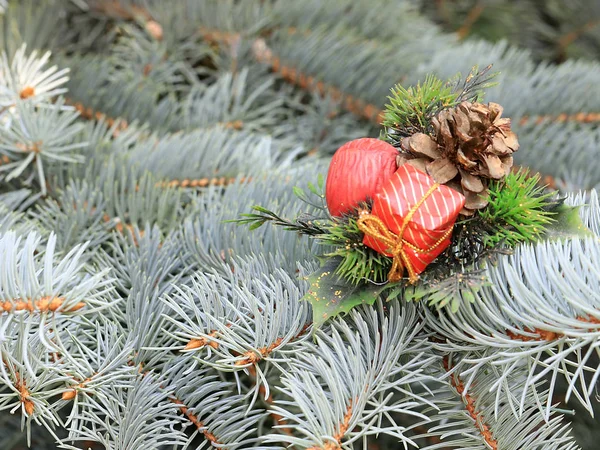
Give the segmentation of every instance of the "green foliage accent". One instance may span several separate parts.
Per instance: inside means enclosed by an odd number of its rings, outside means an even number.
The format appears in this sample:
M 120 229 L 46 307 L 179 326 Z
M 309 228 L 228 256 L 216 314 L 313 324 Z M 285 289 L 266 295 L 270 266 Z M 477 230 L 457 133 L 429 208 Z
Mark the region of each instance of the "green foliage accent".
M 463 101 L 478 102 L 482 101 L 486 89 L 494 86 L 498 83 L 490 81 L 498 75 L 498 72 L 489 74 L 489 72 L 493 65 L 488 65 L 481 72 L 476 64 L 467 76 L 463 81 L 461 74 L 459 74 L 453 79 L 448 82 L 452 87 L 452 91 L 457 94 L 456 102 L 457 104 Z
M 321 235 L 327 233 L 325 226 L 331 221 L 328 219 L 316 218 L 307 216 L 297 218 L 293 221 L 282 217 L 270 210 L 259 205 L 255 205 L 251 208 L 257 213 L 240 214 L 242 218 L 224 221 L 227 223 L 236 223 L 242 225 L 249 225 L 249 230 L 254 230 L 269 222 L 277 226 L 282 226 L 285 230 L 292 231 L 311 236 Z M 305 203 L 319 210 L 326 212 L 324 188 L 325 184 L 325 180 L 322 174 L 318 174 L 317 185 L 311 182 L 307 183 L 309 192 L 318 200 L 314 199 L 301 188 L 297 186 L 293 186 L 293 194 Z
M 415 285 L 411 285 L 397 289 L 391 292 L 388 297 L 392 299 L 401 294 L 405 301 L 426 301 L 428 305 L 433 306 L 439 309 L 448 306 L 451 312 L 457 312 L 463 302 L 473 302 L 475 299 L 475 295 L 482 287 L 491 285 L 483 270 L 472 268 L 460 272 L 456 272 L 442 279 L 432 280 L 425 280 Z
M 249 225 L 249 230 L 254 230 L 269 222 L 277 226 L 282 226 L 285 230 L 292 231 L 311 236 L 316 236 L 326 233 L 325 229 L 322 225 L 328 220 L 309 218 L 298 218 L 294 221 L 281 217 L 273 211 L 255 204 L 252 208 L 257 213 L 252 213 L 240 214 L 243 218 L 223 221 L 226 223 L 236 223 L 242 225 Z
M 327 211 L 325 200 L 325 178 L 322 174 L 318 174 L 317 181 L 317 185 L 311 182 L 307 182 L 307 187 L 309 191 L 313 198 L 308 194 L 301 188 L 297 186 L 294 187 L 293 190 L 295 196 L 305 203 L 313 207 L 323 211 Z
M 548 239 L 560 239 L 576 237 L 587 237 L 594 236 L 594 234 L 590 229 L 586 227 L 581 218 L 579 212 L 581 206 L 570 206 L 562 203 L 555 211 L 554 221 L 548 226 L 544 237 Z
M 460 74 L 446 82 L 441 80 L 433 75 L 428 75 L 422 84 L 406 88 L 397 83 L 391 90 L 390 103 L 386 105 L 383 124 L 386 128 L 387 138 L 392 142 L 403 136 L 408 136 L 418 132 L 431 133 L 431 121 L 441 110 L 455 106 L 463 101 L 479 101 L 483 96 L 484 90 L 495 85 L 489 81 L 498 74 L 488 74 L 492 66 L 490 65 L 479 71 L 478 66 L 473 67 L 468 76 L 463 79 Z
M 385 282 L 393 261 L 390 258 L 375 251 L 362 243 L 363 235 L 358 227 L 354 216 L 348 216 L 341 219 L 335 219 L 330 225 L 326 227 L 327 233 L 318 238 L 324 243 L 334 246 L 335 250 L 325 255 L 331 257 L 339 257 L 341 260 L 334 272 L 352 284 L 357 285 L 368 280 L 376 282 Z
M 530 177 L 527 170 L 521 170 L 515 173 L 511 173 L 501 182 L 493 182 L 489 187 L 489 206 L 480 212 L 480 216 L 493 230 L 485 239 L 486 246 L 493 247 L 503 243 L 511 248 L 520 243 L 537 241 L 545 234 L 549 225 L 556 221 L 555 217 L 556 213 L 551 206 L 558 206 L 557 202 L 550 201 L 556 193 L 545 193 L 544 188 L 539 185 L 540 175 Z
M 400 135 L 405 136 L 418 132 L 427 132 L 430 128 L 432 117 L 442 109 L 454 105 L 458 95 L 452 92 L 451 86 L 432 75 L 428 75 L 423 83 L 419 83 L 415 86 L 405 88 L 399 84 L 395 85 L 391 90 L 390 103 L 386 105 L 384 116 L 383 125 Z
M 364 304 L 372 305 L 381 293 L 389 285 L 383 284 L 363 283 L 359 285 L 352 285 L 335 273 L 342 259 L 334 257 L 328 259 L 322 267 L 307 278 L 311 286 L 303 299 L 311 303 L 313 312 L 313 323 L 316 330 L 330 318 L 347 313 L 354 307 Z
M 292 231 L 315 238 L 325 245 L 334 247 L 332 251 L 324 255 L 328 257 L 335 257 L 341 259 L 334 272 L 352 285 L 357 285 L 369 280 L 373 282 L 385 282 L 392 263 L 392 259 L 362 244 L 363 235 L 356 224 L 356 217 L 352 215 L 341 218 L 327 219 L 305 218 L 299 217 L 292 221 L 281 217 L 274 212 L 260 206 L 254 206 L 253 210 L 257 213 L 241 214 L 242 218 L 228 221 L 249 226 L 250 231 L 256 229 L 268 222 L 276 226 L 282 226 L 285 230 Z

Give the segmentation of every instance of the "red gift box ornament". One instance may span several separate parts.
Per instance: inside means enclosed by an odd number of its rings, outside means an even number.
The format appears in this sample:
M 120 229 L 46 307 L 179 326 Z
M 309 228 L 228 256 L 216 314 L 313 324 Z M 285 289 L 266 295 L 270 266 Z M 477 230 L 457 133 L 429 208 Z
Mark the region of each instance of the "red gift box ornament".
M 388 276 L 389 282 L 397 282 L 403 277 L 405 269 L 408 273 L 410 283 L 415 283 L 418 279 L 418 275 L 440 254 L 450 245 L 450 238 L 454 224 L 465 202 L 465 197 L 460 193 L 446 186 L 434 182 L 433 178 L 409 164 L 403 164 L 383 185 L 380 191 L 374 196 L 372 211 L 361 211 L 357 223 L 359 228 L 364 234 L 363 243 L 374 250 L 393 258 L 393 264 Z
M 326 184 L 326 200 L 330 214 L 334 216 L 340 216 L 345 213 L 350 212 L 361 203 L 374 196 L 380 189 L 384 182 L 388 180 L 397 169 L 396 159 L 398 152 L 396 148 L 384 141 L 373 138 L 361 138 L 346 143 L 335 152 L 329 168 Z

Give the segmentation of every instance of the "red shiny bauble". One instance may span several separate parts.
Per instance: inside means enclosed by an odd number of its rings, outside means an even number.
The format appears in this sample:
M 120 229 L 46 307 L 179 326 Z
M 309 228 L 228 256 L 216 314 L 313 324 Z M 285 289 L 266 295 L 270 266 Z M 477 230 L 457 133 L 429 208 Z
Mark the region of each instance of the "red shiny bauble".
M 373 138 L 361 138 L 346 143 L 335 152 L 329 168 L 326 184 L 326 200 L 329 211 L 332 216 L 339 216 L 350 211 L 368 198 L 372 198 L 379 190 L 382 184 L 392 176 L 397 169 L 396 158 L 398 151 L 391 145 L 381 140 Z

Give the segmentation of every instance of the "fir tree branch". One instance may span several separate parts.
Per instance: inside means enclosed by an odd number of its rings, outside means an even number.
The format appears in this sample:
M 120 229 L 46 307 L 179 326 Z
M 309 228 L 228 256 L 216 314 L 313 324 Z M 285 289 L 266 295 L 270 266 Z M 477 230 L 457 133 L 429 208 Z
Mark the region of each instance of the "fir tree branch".
M 290 66 L 282 65 L 279 59 L 268 46 L 264 39 L 256 39 L 253 45 L 253 52 L 258 61 L 269 65 L 274 72 L 280 73 L 283 79 L 305 90 L 324 96 L 328 96 L 342 105 L 344 109 L 360 118 L 379 124 L 384 124 L 385 110 L 344 93 L 337 88 L 319 81 L 313 76 L 304 74 Z M 588 112 L 573 114 L 562 113 L 544 116 L 522 116 L 519 121 L 522 125 L 532 122 L 540 124 L 546 121 L 553 121 L 560 122 L 570 121 L 582 123 L 593 123 L 600 122 L 600 113 Z
M 336 426 L 337 432 L 333 436 L 334 441 L 328 441 L 322 446 L 314 446 L 307 449 L 308 450 L 338 450 L 342 449 L 342 441 L 349 430 L 350 422 L 353 412 L 353 403 L 358 399 L 348 399 L 346 411 L 341 422 Z
M 268 46 L 264 39 L 258 38 L 252 45 L 253 52 L 256 59 L 260 62 L 269 65 L 273 71 L 279 73 L 285 81 L 296 85 L 302 89 L 317 93 L 322 96 L 327 96 L 341 104 L 343 108 L 361 118 L 379 124 L 383 122 L 382 111 L 377 107 L 351 95 L 343 92 L 336 87 L 326 84 L 315 77 L 308 75 L 302 73 L 293 67 L 282 64 L 280 60 Z
M 453 353 L 445 356 L 439 367 L 433 368 L 438 378 L 438 387 L 433 384 L 429 390 L 437 408 L 431 407 L 423 409 L 430 421 L 417 423 L 415 428 L 425 426 L 429 431 L 418 436 L 419 438 L 440 437 L 440 442 L 422 446 L 423 450 L 433 450 L 445 446 L 449 449 L 458 448 L 491 448 L 500 450 L 506 448 L 548 448 L 566 450 L 576 448 L 576 444 L 569 434 L 569 427 L 554 410 L 550 417 L 542 418 L 539 413 L 539 404 L 548 401 L 550 397 L 541 382 L 536 383 L 531 392 L 524 390 L 522 385 L 528 368 L 521 363 L 509 377 L 500 381 L 501 389 L 505 391 L 505 396 L 500 396 L 490 388 L 503 369 L 493 364 L 483 363 L 487 367 L 475 376 L 463 376 L 458 369 L 460 362 L 456 362 L 456 358 L 460 359 L 459 354 Z M 522 410 L 517 410 L 514 405 L 523 394 L 529 401 L 527 407 Z
M 135 16 L 139 16 L 149 20 L 152 18 L 148 10 L 140 6 L 133 4 L 125 5 L 122 1 L 116 0 L 94 0 L 92 3 L 92 9 L 109 17 L 124 20 L 133 20 Z
M 158 182 L 156 185 L 160 187 L 170 187 L 174 188 L 178 187 L 185 188 L 203 188 L 211 186 L 224 187 L 233 183 L 244 183 L 252 181 L 252 177 L 245 177 L 233 177 L 232 178 L 220 177 L 194 179 L 172 180 Z
M 562 123 L 566 122 L 587 123 L 596 123 L 600 122 L 600 113 L 594 112 L 581 112 L 579 113 L 571 114 L 563 113 L 552 115 L 530 116 L 524 116 L 519 119 L 519 125 L 525 125 L 531 123 L 538 125 L 540 125 L 546 122 L 553 122 Z
M 274 225 L 283 227 L 285 231 L 294 231 L 300 234 L 311 236 L 325 236 L 329 235 L 325 227 L 327 226 L 324 222 L 329 221 L 316 218 L 298 218 L 294 221 L 280 217 L 277 213 L 261 206 L 256 205 L 252 208 L 258 213 L 241 214 L 242 218 L 229 221 L 243 225 L 249 225 L 250 230 L 253 230 L 268 222 Z
M 199 420 L 197 415 L 193 414 L 185 404 L 180 399 L 175 398 L 170 400 L 175 404 L 178 405 L 181 412 L 204 436 L 211 446 L 215 448 L 224 448 L 223 445 L 213 433 L 211 433 L 203 422 Z
M 256 60 L 270 66 L 273 71 L 280 74 L 284 80 L 302 89 L 324 96 L 328 96 L 340 104 L 344 109 L 358 117 L 379 125 L 384 123 L 385 110 L 341 91 L 337 87 L 323 83 L 313 76 L 301 72 L 292 66 L 284 65 L 269 46 L 264 38 L 258 38 L 253 41 L 252 48 Z M 522 116 L 519 120 L 522 125 L 532 122 L 540 124 L 546 121 L 553 121 L 560 122 L 570 121 L 582 123 L 593 123 L 600 122 L 600 113 L 588 112 L 582 112 L 575 114 L 560 113 L 540 116 Z M 213 29 L 201 28 L 200 32 L 205 40 L 218 44 L 232 45 L 240 39 L 240 34 Z M 304 30 L 300 33 L 295 27 L 289 27 L 286 32 L 291 35 L 299 34 L 304 36 L 310 34 L 309 30 Z M 368 40 L 369 44 L 374 45 L 376 41 Z
M 560 38 L 557 42 L 557 49 L 556 51 L 558 58 L 564 58 L 565 53 L 568 46 L 570 45 L 585 33 L 599 26 L 600 26 L 600 19 L 595 19 L 586 23 L 574 30 L 560 37 Z
M 450 374 L 450 382 L 452 386 L 461 397 L 465 405 L 466 410 L 489 448 L 494 450 L 498 450 L 498 443 L 491 431 L 482 412 L 477 409 L 476 400 L 471 393 L 466 392 L 464 383 L 456 372 L 452 372 L 453 367 L 447 354 L 443 359 L 443 366 L 446 372 Z
M 6 368 L 11 374 L 12 381 L 13 387 L 18 394 L 19 400 L 22 406 L 22 410 L 26 413 L 27 416 L 33 416 L 35 409 L 35 404 L 32 398 L 31 393 L 27 387 L 27 384 L 24 378 L 17 369 L 9 365 L 3 358 L 3 363 Z
M 113 129 L 113 136 L 116 137 L 122 131 L 126 130 L 129 126 L 126 120 L 121 118 L 114 119 L 99 111 L 95 111 L 89 107 L 86 108 L 81 102 L 78 102 L 65 98 L 65 105 L 73 106 L 80 115 L 81 118 L 88 120 L 94 120 L 100 122 L 105 122 L 109 128 Z
M 6 313 L 12 313 L 20 311 L 38 312 L 42 313 L 51 312 L 61 312 L 65 313 L 77 311 L 85 307 L 85 302 L 78 302 L 77 304 L 61 308 L 65 302 L 65 297 L 44 296 L 36 300 L 30 299 L 24 300 L 22 299 L 6 300 L 0 305 L 2 310 Z
M 469 12 L 463 23 L 459 29 L 457 30 L 457 34 L 461 40 L 465 39 L 468 35 L 472 27 L 484 11 L 485 10 L 485 6 L 482 1 L 478 1 L 475 5 Z

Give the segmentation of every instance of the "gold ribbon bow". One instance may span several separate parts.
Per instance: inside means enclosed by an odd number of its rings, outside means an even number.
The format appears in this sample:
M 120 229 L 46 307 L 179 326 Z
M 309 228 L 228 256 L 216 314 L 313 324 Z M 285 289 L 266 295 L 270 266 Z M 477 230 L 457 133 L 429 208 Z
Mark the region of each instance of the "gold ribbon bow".
M 426 253 L 430 252 L 440 245 L 443 241 L 449 237 L 452 231 L 452 227 L 449 228 L 439 240 L 427 249 L 420 249 L 404 239 L 403 235 L 405 231 L 417 210 L 425 201 L 441 184 L 435 182 L 424 195 L 410 210 L 404 219 L 401 227 L 397 235 L 391 231 L 379 217 L 371 214 L 366 210 L 361 210 L 357 222 L 358 228 L 366 235 L 379 241 L 387 246 L 388 251 L 391 255 L 393 259 L 393 263 L 388 275 L 388 281 L 393 282 L 399 281 L 403 276 L 405 268 L 408 272 L 409 276 L 409 283 L 415 284 L 419 277 L 405 249 L 407 247 L 419 253 Z

